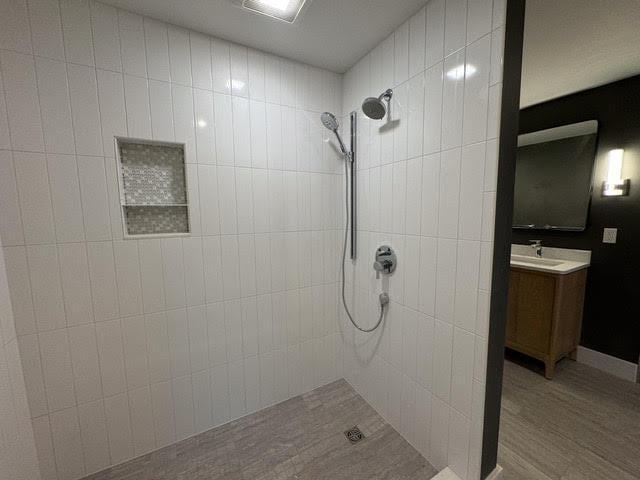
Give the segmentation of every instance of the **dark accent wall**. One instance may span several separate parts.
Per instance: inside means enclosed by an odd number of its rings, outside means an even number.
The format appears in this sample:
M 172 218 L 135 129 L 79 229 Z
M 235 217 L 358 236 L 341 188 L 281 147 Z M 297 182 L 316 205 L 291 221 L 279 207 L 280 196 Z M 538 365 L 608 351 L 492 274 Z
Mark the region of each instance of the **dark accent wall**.
M 520 113 L 520 134 L 593 119 L 599 122 L 598 142 L 590 210 L 586 230 L 582 232 L 513 231 L 513 243 L 527 244 L 529 239 L 542 239 L 545 246 L 592 250 L 592 259 L 588 277 L 581 345 L 637 364 L 640 351 L 640 97 L 640 75 L 523 109 Z M 631 179 L 630 195 L 626 197 L 601 197 L 601 185 L 606 176 L 608 151 L 616 148 L 625 148 L 623 176 Z M 602 244 L 603 227 L 618 228 L 617 244 Z

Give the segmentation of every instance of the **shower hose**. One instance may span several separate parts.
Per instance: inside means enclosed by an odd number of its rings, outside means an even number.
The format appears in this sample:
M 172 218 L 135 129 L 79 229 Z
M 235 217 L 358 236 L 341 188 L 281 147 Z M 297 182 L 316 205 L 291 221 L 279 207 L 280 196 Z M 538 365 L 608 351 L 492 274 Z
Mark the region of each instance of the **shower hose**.
M 341 266 L 341 277 L 342 283 L 341 287 L 342 293 L 342 302 L 347 315 L 353 326 L 362 332 L 369 333 L 377 329 L 383 320 L 385 307 L 386 303 L 380 302 L 380 314 L 378 319 L 374 326 L 370 328 L 364 328 L 358 325 L 354 319 L 350 311 L 346 301 L 345 270 L 346 253 L 348 240 L 349 210 L 349 194 L 348 165 L 350 163 L 350 157 L 347 155 L 344 163 L 345 167 L 345 203 L 346 217 Z

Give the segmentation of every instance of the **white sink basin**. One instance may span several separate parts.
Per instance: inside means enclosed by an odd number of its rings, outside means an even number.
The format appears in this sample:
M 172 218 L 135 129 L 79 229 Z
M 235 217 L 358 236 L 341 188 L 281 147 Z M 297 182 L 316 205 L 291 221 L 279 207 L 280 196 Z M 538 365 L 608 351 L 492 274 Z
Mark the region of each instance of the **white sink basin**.
M 589 267 L 589 262 L 572 260 L 554 259 L 541 258 L 533 256 L 512 254 L 510 263 L 512 267 L 557 274 L 568 274 Z

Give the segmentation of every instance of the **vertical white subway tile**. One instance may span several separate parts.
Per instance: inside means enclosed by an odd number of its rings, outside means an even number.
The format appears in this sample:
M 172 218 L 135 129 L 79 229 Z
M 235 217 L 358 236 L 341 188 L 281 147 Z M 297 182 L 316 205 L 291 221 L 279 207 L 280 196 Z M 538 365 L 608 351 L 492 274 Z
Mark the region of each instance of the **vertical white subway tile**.
M 3 3 L 3 14 L 0 25 L 0 48 L 8 50 L 12 50 L 30 54 L 32 53 L 32 49 L 29 25 L 29 12 L 26 0 L 16 1 Z
M 111 225 L 104 220 L 109 218 L 109 205 L 104 164 L 104 159 L 99 157 L 90 157 L 78 156 L 77 159 L 82 203 L 84 219 L 85 233 L 87 241 L 107 240 L 111 238 Z
M 450 416 L 451 414 L 449 405 L 436 397 L 432 397 L 431 437 L 431 456 L 430 461 L 436 469 L 442 469 L 448 465 L 448 456 L 449 434 Z
M 103 322 L 96 323 L 96 338 L 100 362 L 102 383 L 104 396 L 107 397 L 126 391 L 126 379 L 124 359 L 124 351 L 122 333 L 120 320 L 112 320 Z
M 51 155 L 47 156 L 47 163 L 55 224 L 57 242 L 71 242 L 84 241 L 84 225 L 81 207 L 79 182 L 77 172 L 77 165 L 75 156 L 61 155 Z
M 103 396 L 102 389 L 97 345 L 96 340 L 95 328 L 92 324 L 73 327 L 68 329 L 69 341 L 76 396 L 78 404 L 100 400 Z
M 202 244 L 202 239 L 198 237 L 183 238 L 183 248 L 185 275 L 186 305 L 200 305 L 204 303 L 205 294 L 204 285 L 204 268 Z
M 206 370 L 209 366 L 208 347 L 207 326 L 206 311 L 204 305 L 188 308 L 187 312 L 188 330 L 189 342 L 190 362 L 191 372 L 196 372 Z
M 150 109 L 149 86 L 146 79 L 128 75 L 124 75 L 124 88 L 126 107 L 126 115 L 128 132 L 129 136 L 136 138 L 149 139 L 152 135 L 151 114 Z
M 297 170 L 296 145 L 295 138 L 296 140 L 296 113 L 293 108 L 282 106 L 282 160 L 283 158 L 282 168 L 289 170 Z
M 169 58 L 171 82 L 189 86 L 192 84 L 191 69 L 191 61 L 189 35 L 187 30 L 171 25 L 168 26 Z
M 233 113 L 233 138 L 234 162 L 236 166 L 251 166 L 251 134 L 250 130 L 251 122 L 249 100 L 238 97 L 232 97 Z M 262 114 L 264 118 L 264 108 Z
M 105 398 L 105 414 L 111 459 L 111 464 L 116 464 L 121 463 L 133 457 L 134 455 L 130 416 L 129 411 L 128 398 L 126 392 L 112 397 Z
M 236 44 L 231 44 L 229 48 L 230 54 L 231 91 L 232 95 L 237 96 L 248 97 L 249 91 L 248 80 L 248 53 L 246 47 Z
M 451 406 L 469 419 L 471 415 L 472 393 L 472 389 L 474 366 L 475 337 L 473 334 L 456 327 L 454 331 L 452 362 Z
M 445 29 L 444 48 L 446 56 L 463 47 L 464 47 L 466 38 L 467 12 L 467 0 L 446 0 L 445 11 Z
M 471 424 L 471 431 L 469 437 L 469 468 L 468 478 L 476 478 L 480 476 L 480 472 L 482 459 L 482 448 L 484 424 L 484 410 L 485 388 L 483 384 L 479 382 L 474 382 L 473 393 L 473 400 Z
M 437 367 L 433 371 L 433 393 L 442 400 L 448 403 L 450 401 L 451 383 L 452 358 L 453 340 L 453 329 L 452 325 L 436 320 L 434 332 L 434 363 Z
M 233 114 L 232 100 L 230 96 L 214 93 L 214 100 L 215 135 L 216 141 L 216 157 L 218 165 L 234 165 L 234 137 Z
M 229 42 L 217 39 L 212 39 L 211 43 L 211 47 L 213 79 L 213 91 L 220 93 L 231 94 L 230 46 Z
M 13 156 L 17 187 L 19 196 L 25 242 L 28 244 L 51 243 L 55 242 L 55 234 L 46 160 L 43 154 L 19 152 L 14 152 Z
M 173 141 L 175 137 L 173 119 L 173 111 L 171 91 L 171 85 L 168 83 L 149 79 L 150 116 L 151 114 L 152 136 L 153 140 L 168 141 Z
M 168 335 L 171 366 L 171 376 L 173 379 L 190 375 L 190 362 L 189 341 L 187 317 L 185 309 L 169 310 L 167 314 Z
M 422 237 L 420 241 L 420 261 L 419 284 L 419 310 L 424 313 L 431 316 L 435 315 L 436 276 L 437 248 L 437 240 L 433 238 Z
M 161 240 L 147 239 L 139 242 L 139 251 L 141 282 L 143 305 L 143 309 L 145 313 L 157 312 L 165 309 L 165 300 L 163 276 L 161 244 Z
M 406 204 L 406 233 L 410 235 L 419 235 L 421 230 L 421 213 L 422 191 L 423 187 L 422 180 L 422 158 L 418 157 L 408 161 L 407 166 Z
M 224 253 L 222 256 L 222 269 L 223 285 L 224 299 L 240 298 L 239 256 L 238 258 L 238 240 L 237 236 L 226 235 L 221 237 L 221 248 Z
M 456 240 L 442 239 L 438 239 L 437 258 L 437 262 L 436 267 L 437 271 L 436 296 L 436 319 L 449 323 L 453 323 L 454 317 L 456 278 L 457 244 Z
M 244 372 L 244 359 L 228 364 L 229 397 L 230 409 L 230 415 L 231 419 L 238 418 L 246 413 L 245 393 Z
M 468 419 L 453 408 L 451 410 L 448 457 L 448 462 L 454 472 L 461 478 L 467 478 L 469 454 L 470 428 L 470 423 Z
M 486 242 L 493 242 L 494 233 L 496 208 L 496 192 L 485 192 L 483 196 L 483 212 L 482 217 L 483 221 L 481 239 Z
M 126 241 L 114 242 L 114 252 L 116 271 L 116 280 L 118 288 L 119 310 L 121 316 L 128 316 L 140 314 L 143 310 L 141 285 L 140 276 L 140 266 L 138 254 L 138 246 L 136 242 Z
M 195 429 L 194 424 L 194 415 L 193 392 L 191 382 L 191 376 L 177 378 L 172 381 L 172 388 L 175 405 L 176 440 L 181 440 L 194 434 Z
M 91 242 L 87 244 L 89 269 L 93 303 L 93 309 L 96 321 L 112 319 L 118 317 L 118 305 L 116 281 L 115 267 L 112 242 Z
M 151 387 L 152 404 L 154 419 L 154 425 L 157 447 L 167 446 L 175 441 L 175 422 L 174 405 L 170 382 L 155 383 Z
M 463 145 L 481 141 L 486 138 L 487 126 L 488 94 L 490 70 L 490 58 L 491 40 L 488 35 L 467 47 L 464 101 L 463 136 Z
M 397 86 L 406 81 L 408 77 L 409 69 L 409 22 L 404 22 L 394 33 L 394 42 L 395 46 L 394 63 L 394 86 Z
M 91 25 L 89 4 L 88 0 L 64 0 L 60 2 L 60 11 L 61 15 L 65 50 L 67 62 L 81 65 L 94 66 L 93 42 Z
M 487 124 L 487 139 L 493 139 L 498 138 L 500 127 L 501 99 L 502 83 L 498 83 L 491 86 L 489 90 L 488 117 Z
M 119 135 L 127 135 L 127 118 L 124 100 L 124 85 L 121 73 L 112 72 L 105 70 L 97 70 L 98 78 L 98 98 L 100 102 L 100 122 L 102 125 L 102 143 L 105 155 L 111 157 L 115 157 L 115 137 Z
M 482 200 L 484 179 L 485 163 L 485 143 L 478 143 L 463 148 L 461 158 L 460 189 L 460 202 L 458 236 L 460 238 L 472 240 L 479 240 L 481 236 L 482 214 Z
M 491 62 L 490 85 L 502 82 L 503 75 L 504 57 L 505 29 L 504 27 L 500 27 L 491 33 Z
M 3 207 L 3 214 L 0 218 L 0 235 L 4 246 L 25 244 L 18 192 L 18 188 L 16 180 L 13 157 L 11 152 L 7 150 L 0 150 L 0 203 Z
M 66 323 L 59 269 L 56 245 L 27 246 L 27 254 L 36 320 L 36 324 L 40 332 L 66 327 Z
M 441 156 L 440 171 L 438 227 L 438 235 L 441 237 L 456 238 L 458 233 L 459 217 L 460 166 L 461 152 L 460 148 L 442 152 Z
M 425 66 L 426 36 L 426 7 L 422 9 L 409 20 L 409 78 L 423 71 Z
M 203 237 L 203 256 L 204 266 L 205 288 L 205 296 L 207 303 L 223 300 L 223 286 L 221 257 L 222 257 L 220 237 L 210 237 Z
M 244 362 L 244 372 L 246 404 L 246 413 L 251 413 L 257 411 L 260 407 L 260 374 L 258 356 L 251 356 L 253 357 L 246 358 Z
M 250 105 L 250 115 L 251 159 L 251 165 L 255 168 L 267 168 L 268 164 L 267 159 L 267 123 L 265 103 L 251 100 Z
M 264 62 L 265 62 L 264 70 L 265 80 L 265 98 L 268 103 L 280 104 L 281 100 L 281 58 L 266 53 Z
M 208 343 L 209 361 L 211 367 L 222 365 L 227 363 L 227 343 L 225 327 L 225 312 L 224 305 L 220 302 L 206 305 L 206 315 Z
M 182 307 L 186 304 L 185 292 L 185 276 L 182 243 L 180 238 L 167 238 L 162 240 L 163 269 L 166 305 L 167 309 Z
M 34 433 L 34 437 L 40 471 L 43 479 L 55 479 L 57 476 L 54 451 L 50 425 L 49 416 L 41 416 L 32 420 L 32 425 Z
M 406 207 L 406 162 L 398 162 L 393 164 L 392 182 L 392 220 L 391 231 L 397 234 L 405 234 L 405 223 L 406 219 L 405 215 Z
M 422 73 L 413 77 L 408 84 L 407 111 L 407 121 L 408 139 L 407 158 L 415 158 L 423 154 L 424 126 L 425 78 Z
M 425 75 L 425 91 L 424 122 L 424 144 L 423 149 L 425 154 L 428 154 L 440 151 L 441 147 L 442 123 L 443 93 L 443 80 L 444 76 L 443 69 L 443 63 L 438 63 L 426 70 Z
M 145 316 L 145 323 L 146 339 L 147 343 L 146 347 L 148 358 L 149 380 L 152 385 L 156 383 L 169 380 L 171 376 L 168 330 L 166 314 L 161 312 Z
M 140 316 L 126 318 L 122 320 L 125 363 L 127 382 L 129 390 L 141 387 L 149 383 L 148 368 L 148 363 L 146 347 L 146 334 L 144 317 Z
M 76 153 L 80 155 L 103 155 L 103 141 L 101 132 L 100 111 L 98 106 L 97 83 L 95 70 L 89 67 L 67 63 L 67 71 L 71 103 L 76 149 Z
M 194 87 L 208 90 L 212 90 L 211 56 L 210 39 L 205 35 L 194 32 L 189 32 L 190 44 L 191 62 L 193 82 Z
M 193 97 L 191 88 L 174 84 L 172 87 L 173 117 L 175 133 L 175 141 L 185 143 L 185 163 L 196 163 L 196 146 L 194 118 Z
M 5 265 L 16 333 L 18 336 L 35 333 L 37 331 L 28 266 L 25 247 L 19 246 L 14 247 L 5 247 L 3 250 Z
M 212 92 L 198 89 L 194 89 L 195 128 L 196 132 L 196 146 L 198 163 L 205 164 L 216 164 L 216 144 L 214 132 L 214 121 L 213 98 Z
M 80 478 L 85 474 L 82 450 L 82 443 L 78 418 L 77 409 L 74 407 L 53 413 L 49 416 L 58 476 L 61 478 Z
M 253 235 L 239 235 L 238 240 L 240 287 L 241 296 L 256 295 L 256 268 L 255 264 L 256 260 L 256 255 L 255 244 Z
M 242 346 L 243 356 L 246 358 L 257 355 L 258 351 L 258 326 L 257 305 L 255 297 L 247 297 L 242 300 L 242 340 L 243 348 Z
M 91 2 L 91 25 L 93 34 L 94 44 L 95 63 L 97 68 L 120 72 L 122 71 L 120 33 L 118 29 L 118 10 L 112 6 L 96 2 Z
M 445 20 L 445 0 L 432 0 L 427 3 L 426 10 L 426 53 L 425 66 L 429 67 L 443 60 L 444 56 L 444 42 Z
M 110 464 L 108 438 L 104 406 L 103 400 L 77 406 L 78 408 L 78 418 L 82 443 L 82 452 L 84 460 L 85 473 L 90 474 L 106 469 Z
M 151 392 L 149 387 L 146 386 L 129 392 L 129 402 L 131 422 L 132 439 L 134 455 L 141 455 L 152 451 L 156 447 L 153 416 L 153 412 L 151 408 Z
M 51 412 L 74 406 L 76 402 L 70 353 L 67 333 L 65 329 L 39 333 L 40 352 L 42 360 L 43 374 L 46 393 L 50 412 Z
M 36 56 L 36 69 L 38 80 L 38 89 L 44 134 L 45 148 L 47 152 L 70 154 L 75 154 L 75 146 L 71 118 L 70 101 L 67 80 L 67 71 L 64 63 L 46 59 Z
M 283 169 L 283 148 L 282 125 L 282 111 L 280 105 L 266 104 L 266 151 L 268 167 L 272 169 Z M 288 142 L 294 139 L 287 139 Z
M 235 171 L 236 194 L 238 233 L 252 233 L 254 230 L 253 196 L 252 191 L 252 169 L 246 168 L 237 168 Z
M 265 54 L 256 50 L 250 49 L 248 53 L 248 68 L 249 90 L 250 97 L 255 100 L 264 101 L 266 100 L 265 83 Z
M 237 234 L 237 228 L 236 192 L 235 177 L 235 169 L 232 167 L 222 166 L 217 168 L 218 188 L 218 201 L 220 217 L 220 230 L 222 234 Z
M 213 414 L 211 395 L 211 375 L 209 370 L 204 370 L 192 375 L 193 396 L 194 404 L 195 432 L 202 432 L 210 429 L 214 427 L 212 412 Z
M 122 61 L 124 72 L 131 75 L 135 75 L 143 77 L 147 77 L 145 44 L 143 18 L 141 16 L 121 10 L 118 10 L 118 20 L 121 44 L 122 57 Z
M 41 357 L 39 348 L 38 335 L 35 334 L 31 335 L 25 335 L 18 338 L 18 344 L 22 365 L 25 385 L 31 418 L 34 418 L 38 416 L 47 414 L 48 410 L 47 400 L 44 383 L 43 372 L 41 362 Z
M 167 27 L 164 23 L 145 17 L 143 21 L 144 25 L 144 30 L 146 50 L 147 70 L 149 78 L 167 82 L 171 80 L 169 60 L 168 37 Z
M 269 179 L 268 172 L 265 170 L 252 169 L 252 181 L 254 217 L 254 225 L 256 233 L 270 232 L 269 183 Z
M 211 368 L 211 376 L 213 421 L 214 425 L 219 425 L 227 422 L 230 418 L 229 392 L 228 379 L 228 369 L 226 364 Z
M 225 332 L 227 343 L 227 355 L 229 361 L 236 361 L 243 358 L 242 323 L 242 315 L 241 300 L 224 301 L 224 312 Z
M 91 303 L 91 297 L 88 262 L 86 247 L 84 243 L 69 243 L 71 244 L 58 245 L 58 253 L 60 266 L 62 286 L 67 323 L 68 326 L 84 324 L 93 322 L 93 313 Z
M 44 152 L 44 140 L 41 119 L 40 106 L 38 102 L 36 75 L 34 57 L 3 50 L 0 54 L 0 64 L 2 71 L 10 134 L 13 148 L 17 150 L 33 151 Z
M 473 42 L 490 32 L 492 28 L 492 0 L 475 0 L 468 3 L 467 20 L 467 27 L 466 40 L 468 44 Z
M 444 150 L 460 146 L 462 141 L 464 93 L 465 59 L 464 49 L 446 58 L 444 64 L 444 78 L 442 112 L 442 149 Z

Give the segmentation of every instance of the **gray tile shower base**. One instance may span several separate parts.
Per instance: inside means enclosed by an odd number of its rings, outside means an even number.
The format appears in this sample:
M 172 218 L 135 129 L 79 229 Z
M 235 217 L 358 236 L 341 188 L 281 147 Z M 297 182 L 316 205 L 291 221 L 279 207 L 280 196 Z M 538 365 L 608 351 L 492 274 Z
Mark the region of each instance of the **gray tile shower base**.
M 283 480 L 356 479 L 423 480 L 432 478 L 437 472 L 425 459 L 388 424 L 343 379 L 245 417 L 86 478 L 92 480 Z M 356 425 L 365 437 L 354 445 L 346 438 L 344 432 Z

